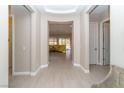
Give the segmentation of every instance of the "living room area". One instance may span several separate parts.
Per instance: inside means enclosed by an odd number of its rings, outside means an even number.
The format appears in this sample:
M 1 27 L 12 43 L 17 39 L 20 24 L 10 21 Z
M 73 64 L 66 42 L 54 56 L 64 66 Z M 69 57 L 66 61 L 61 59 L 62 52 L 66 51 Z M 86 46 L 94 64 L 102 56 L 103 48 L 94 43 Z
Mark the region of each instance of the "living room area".
M 62 61 L 64 61 L 64 59 L 69 59 L 72 63 L 72 42 L 73 44 L 72 39 L 72 24 L 71 20 L 70 22 L 54 22 L 50 21 L 49 24 L 49 39 L 48 43 L 49 47 L 48 46 L 49 50 L 49 62 L 55 62 L 55 60 Z

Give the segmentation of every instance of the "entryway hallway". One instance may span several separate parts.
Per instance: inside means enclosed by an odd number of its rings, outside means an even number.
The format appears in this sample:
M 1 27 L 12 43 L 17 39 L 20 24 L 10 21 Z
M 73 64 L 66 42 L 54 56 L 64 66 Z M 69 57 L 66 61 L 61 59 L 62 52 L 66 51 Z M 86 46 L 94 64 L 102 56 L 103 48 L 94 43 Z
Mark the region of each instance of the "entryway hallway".
M 46 68 L 41 69 L 36 76 L 15 76 L 11 77 L 9 81 L 10 81 L 9 86 L 10 87 L 24 87 L 43 88 L 55 88 L 57 87 L 62 88 L 66 87 L 67 88 L 78 88 L 91 87 L 91 85 L 103 79 L 107 74 L 109 70 L 109 67 L 107 66 L 103 66 L 91 65 L 91 69 L 89 74 L 84 73 L 82 69 L 78 67 L 73 66 L 71 58 L 67 55 L 63 53 L 60 53 L 56 52 L 54 53 L 50 53 L 50 61 L 48 67 Z

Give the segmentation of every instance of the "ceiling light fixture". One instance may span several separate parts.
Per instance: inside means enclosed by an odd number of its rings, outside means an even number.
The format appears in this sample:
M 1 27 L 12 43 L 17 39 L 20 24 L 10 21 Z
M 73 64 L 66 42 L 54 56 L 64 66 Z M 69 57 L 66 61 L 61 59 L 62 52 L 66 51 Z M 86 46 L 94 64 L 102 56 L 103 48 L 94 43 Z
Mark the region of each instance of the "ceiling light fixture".
M 65 14 L 69 13 L 73 13 L 76 12 L 79 7 L 79 6 L 70 5 L 70 6 L 65 5 L 61 6 L 63 5 L 58 6 L 60 5 L 56 5 L 52 6 L 44 6 L 45 11 L 49 13 L 63 14 L 67 13 Z

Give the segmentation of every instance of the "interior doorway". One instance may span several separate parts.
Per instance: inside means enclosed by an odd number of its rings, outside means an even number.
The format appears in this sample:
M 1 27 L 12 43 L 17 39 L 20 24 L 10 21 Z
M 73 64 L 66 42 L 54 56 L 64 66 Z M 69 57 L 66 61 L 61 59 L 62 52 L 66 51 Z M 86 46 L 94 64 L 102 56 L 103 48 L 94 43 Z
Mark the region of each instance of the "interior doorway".
M 90 65 L 90 70 L 92 69 L 92 65 L 93 66 L 96 65 L 94 66 L 104 67 L 104 65 L 106 65 L 110 64 L 110 13 L 109 9 L 110 9 L 108 5 L 98 5 L 100 6 L 95 6 L 89 14 L 89 55 L 90 53 L 89 57 Z
M 103 65 L 110 65 L 110 20 L 106 21 L 103 23 Z
M 73 56 L 72 57 L 73 53 L 73 23 L 72 21 L 66 22 L 60 22 L 50 21 L 48 22 L 49 32 L 48 42 L 49 62 L 51 64 L 56 62 L 60 63 L 63 62 L 63 63 L 67 61 L 72 64 Z

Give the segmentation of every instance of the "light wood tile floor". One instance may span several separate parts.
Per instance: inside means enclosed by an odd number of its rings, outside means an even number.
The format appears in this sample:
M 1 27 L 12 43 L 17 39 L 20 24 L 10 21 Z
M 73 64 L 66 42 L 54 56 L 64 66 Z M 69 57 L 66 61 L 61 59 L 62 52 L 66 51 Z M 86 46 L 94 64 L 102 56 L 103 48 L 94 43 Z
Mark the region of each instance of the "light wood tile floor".
M 80 88 L 91 87 L 92 84 L 101 80 L 106 76 L 109 70 L 109 67 L 107 66 L 105 66 L 91 65 L 91 70 L 90 74 L 85 74 L 80 68 L 72 66 L 71 58 L 63 54 L 59 53 L 51 53 L 50 56 L 50 62 L 48 68 L 41 69 L 36 76 L 33 77 L 29 76 L 18 76 L 10 77 L 9 80 L 9 87 L 13 88 L 16 87 L 23 88 L 21 87 L 32 88 Z

